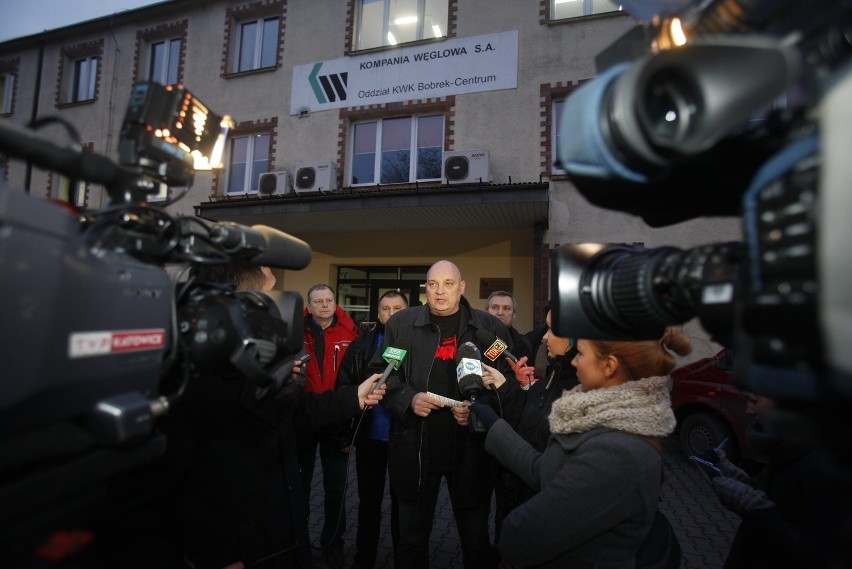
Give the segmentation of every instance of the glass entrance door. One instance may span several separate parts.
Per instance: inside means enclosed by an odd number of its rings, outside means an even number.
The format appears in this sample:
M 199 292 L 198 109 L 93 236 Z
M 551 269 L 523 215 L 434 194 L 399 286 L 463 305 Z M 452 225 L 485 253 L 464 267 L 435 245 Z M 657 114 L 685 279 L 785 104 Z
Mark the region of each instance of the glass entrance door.
M 337 304 L 350 315 L 356 323 L 364 329 L 369 330 L 375 325 L 379 298 L 389 290 L 397 290 L 405 296 L 411 307 L 425 302 L 425 279 L 429 266 L 342 266 L 338 268 L 337 288 Z

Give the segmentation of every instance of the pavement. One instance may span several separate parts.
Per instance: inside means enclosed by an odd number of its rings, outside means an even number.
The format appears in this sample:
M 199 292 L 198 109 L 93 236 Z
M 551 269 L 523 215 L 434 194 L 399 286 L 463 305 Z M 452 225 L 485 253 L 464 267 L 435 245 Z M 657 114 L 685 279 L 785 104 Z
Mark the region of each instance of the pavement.
M 675 436 L 664 440 L 664 476 L 661 509 L 671 522 L 683 551 L 681 569 L 721 569 L 739 523 L 739 517 L 722 508 L 709 484 L 683 454 Z M 430 569 L 463 569 L 460 544 L 445 483 L 439 497 L 430 545 Z M 350 455 L 348 483 L 346 495 L 346 529 L 344 535 L 345 569 L 350 568 L 354 561 L 358 498 L 354 455 Z M 309 528 L 314 550 L 314 568 L 321 569 L 328 568 L 318 547 L 323 518 L 321 466 L 317 461 L 311 495 L 311 508 Z M 390 528 L 390 504 L 386 488 L 386 496 L 383 508 L 384 513 L 375 569 L 393 568 Z M 493 521 L 490 532 L 493 538 Z

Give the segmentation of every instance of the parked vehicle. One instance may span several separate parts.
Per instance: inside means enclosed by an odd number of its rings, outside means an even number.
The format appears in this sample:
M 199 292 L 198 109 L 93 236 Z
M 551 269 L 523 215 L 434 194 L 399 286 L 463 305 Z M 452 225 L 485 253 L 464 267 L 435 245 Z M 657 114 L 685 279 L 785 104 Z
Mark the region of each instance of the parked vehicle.
M 730 350 L 723 349 L 711 357 L 702 359 L 676 369 L 671 374 L 673 381 L 671 396 L 673 409 L 677 420 L 677 431 L 683 452 L 688 456 L 699 455 L 709 447 L 717 448 L 723 440 L 728 439 L 724 449 L 729 459 L 736 464 L 742 458 L 765 463 L 765 458 L 748 447 L 745 434 L 752 417 L 746 414 L 746 405 L 741 393 L 732 381 L 732 359 Z

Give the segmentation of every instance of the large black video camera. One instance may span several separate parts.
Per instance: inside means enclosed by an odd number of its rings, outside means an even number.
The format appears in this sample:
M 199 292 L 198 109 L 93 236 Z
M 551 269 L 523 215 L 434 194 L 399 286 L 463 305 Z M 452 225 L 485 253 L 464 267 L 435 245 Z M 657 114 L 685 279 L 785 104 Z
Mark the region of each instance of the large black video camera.
M 210 222 L 196 217 L 173 217 L 146 198 L 166 186 L 190 186 L 195 170 L 219 164 L 231 120 L 214 114 L 186 89 L 147 82 L 134 85 L 120 136 L 119 164 L 71 143 L 63 145 L 8 121 L 0 121 L 0 152 L 74 179 L 103 184 L 111 202 L 99 211 L 81 211 L 13 189 L 0 188 L 0 354 L 3 377 L 0 406 L 0 552 L 99 493 L 113 476 L 138 468 L 165 451 L 165 437 L 157 420 L 179 399 L 190 377 L 199 372 L 237 373 L 256 383 L 257 398 L 289 381 L 293 358 L 302 348 L 302 298 L 295 292 L 236 291 L 235 287 L 183 278 L 186 268 L 208 264 L 235 263 L 301 270 L 311 262 L 311 249 L 306 243 L 274 228 Z
M 558 158 L 579 191 L 595 205 L 640 216 L 651 226 L 664 226 L 701 216 L 742 216 L 744 242 L 711 244 L 684 251 L 670 246 L 656 249 L 588 244 L 562 247 L 553 258 L 554 329 L 560 335 L 600 339 L 659 339 L 665 327 L 697 317 L 715 341 L 736 348 L 735 379 L 740 386 L 802 408 L 819 407 L 827 415 L 850 408 L 852 392 L 852 258 L 845 249 L 852 243 L 848 214 L 852 211 L 850 136 L 852 122 L 852 5 L 849 1 L 751 0 L 717 0 L 709 2 L 663 2 L 666 8 L 598 56 L 599 76 L 571 94 L 564 107 L 562 130 L 570 134 Z M 635 1 L 623 3 L 639 17 L 651 2 Z

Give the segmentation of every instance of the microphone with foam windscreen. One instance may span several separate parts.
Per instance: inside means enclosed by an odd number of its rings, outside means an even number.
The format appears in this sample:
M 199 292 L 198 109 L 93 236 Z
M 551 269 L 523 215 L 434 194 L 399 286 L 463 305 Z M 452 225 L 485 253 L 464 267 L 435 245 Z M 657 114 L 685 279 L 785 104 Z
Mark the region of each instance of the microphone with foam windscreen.
M 387 380 L 390 374 L 394 369 L 398 369 L 401 362 L 407 354 L 406 350 L 401 349 L 388 346 L 381 356 L 388 363 L 381 377 L 371 391 L 374 391 L 382 386 Z
M 480 352 L 477 346 L 471 342 L 466 342 L 458 347 L 456 355 L 457 369 L 457 377 L 459 384 L 459 389 L 462 397 L 468 399 L 473 403 L 485 387 L 482 376 L 482 368 Z M 488 430 L 475 413 L 470 413 L 468 421 L 471 432 L 478 433 L 484 433 Z
M 489 348 L 485 351 L 484 355 L 493 362 L 497 361 L 501 354 L 507 357 L 517 363 L 519 358 L 507 350 L 508 344 L 498 338 L 492 333 L 484 329 L 478 329 L 475 334 L 476 339 L 483 344 L 488 344 Z
M 232 222 L 219 222 L 209 227 L 209 235 L 212 242 L 230 254 L 242 254 L 253 264 L 285 269 L 300 270 L 306 268 L 311 262 L 312 252 L 310 246 L 302 240 L 284 232 L 268 226 L 256 225 L 250 227 Z

